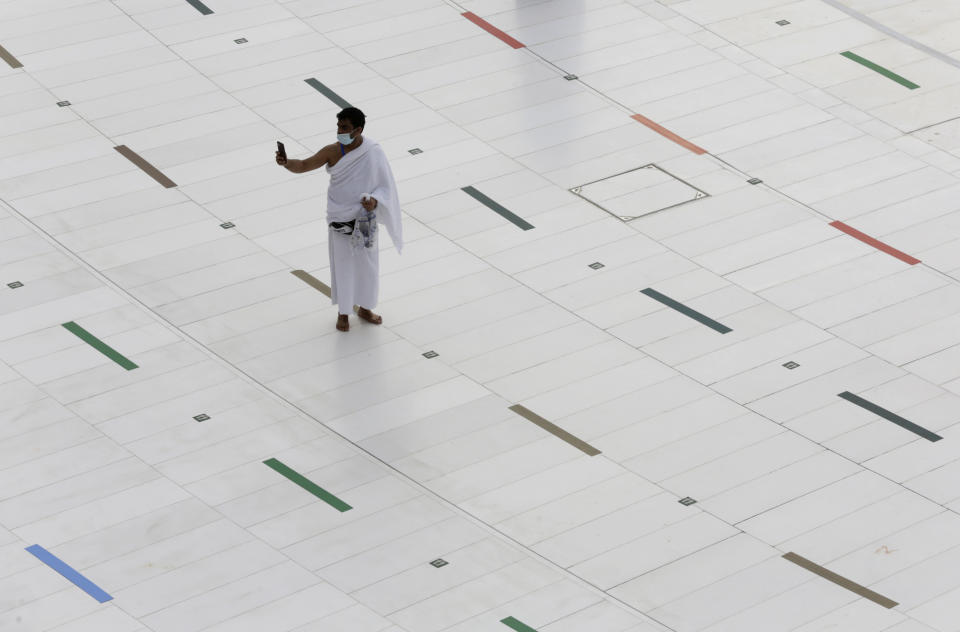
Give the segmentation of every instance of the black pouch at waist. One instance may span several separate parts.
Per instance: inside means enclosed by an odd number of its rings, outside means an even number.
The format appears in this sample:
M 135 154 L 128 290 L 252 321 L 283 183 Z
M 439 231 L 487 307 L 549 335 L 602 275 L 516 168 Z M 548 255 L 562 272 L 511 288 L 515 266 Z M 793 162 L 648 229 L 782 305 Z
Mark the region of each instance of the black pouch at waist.
M 352 234 L 354 230 L 355 226 L 356 220 L 352 220 L 348 222 L 331 222 L 329 225 L 331 229 L 337 232 L 347 235 Z

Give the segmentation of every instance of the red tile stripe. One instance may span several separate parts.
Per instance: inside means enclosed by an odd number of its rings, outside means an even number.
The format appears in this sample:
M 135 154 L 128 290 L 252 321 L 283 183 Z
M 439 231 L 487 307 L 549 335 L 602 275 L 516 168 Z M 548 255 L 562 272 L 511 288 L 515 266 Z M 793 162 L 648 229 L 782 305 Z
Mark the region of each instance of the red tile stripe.
M 859 240 L 899 259 L 907 263 L 912 265 L 920 263 L 921 261 L 857 230 L 840 221 L 834 221 L 829 224 Z
M 696 154 L 700 155 L 708 153 L 704 149 L 684 139 L 649 119 L 639 114 L 634 114 L 632 118 L 668 139 L 686 148 Z
M 515 49 L 524 48 L 525 45 L 495 27 L 483 19 L 471 12 L 464 12 L 462 15 L 472 22 L 506 43 Z

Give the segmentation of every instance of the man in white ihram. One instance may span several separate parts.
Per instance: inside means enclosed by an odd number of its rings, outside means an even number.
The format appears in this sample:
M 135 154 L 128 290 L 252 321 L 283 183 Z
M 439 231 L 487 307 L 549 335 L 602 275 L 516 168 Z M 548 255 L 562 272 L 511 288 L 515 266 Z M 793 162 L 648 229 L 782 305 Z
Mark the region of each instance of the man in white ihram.
M 338 113 L 338 142 L 327 146 L 305 160 L 287 159 L 277 153 L 276 162 L 294 173 L 303 173 L 325 166 L 331 178 L 328 190 L 327 221 L 329 228 L 329 248 L 332 302 L 340 307 L 336 328 L 341 331 L 349 331 L 349 314 L 356 305 L 358 317 L 374 324 L 381 324 L 382 318 L 371 311 L 377 304 L 379 289 L 379 260 L 376 236 L 378 223 L 385 226 L 398 252 L 403 248 L 398 193 L 394 178 L 384 152 L 378 143 L 361 135 L 365 124 L 365 116 L 358 108 L 349 107 Z

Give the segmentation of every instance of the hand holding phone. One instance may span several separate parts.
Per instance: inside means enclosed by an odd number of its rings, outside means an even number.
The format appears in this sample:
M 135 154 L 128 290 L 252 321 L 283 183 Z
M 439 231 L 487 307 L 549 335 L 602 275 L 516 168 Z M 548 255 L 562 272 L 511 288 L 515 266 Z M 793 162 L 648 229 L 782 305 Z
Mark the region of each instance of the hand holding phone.
M 277 145 L 276 162 L 281 165 L 285 165 L 287 161 L 287 156 L 285 151 L 285 147 L 283 143 L 277 140 Z

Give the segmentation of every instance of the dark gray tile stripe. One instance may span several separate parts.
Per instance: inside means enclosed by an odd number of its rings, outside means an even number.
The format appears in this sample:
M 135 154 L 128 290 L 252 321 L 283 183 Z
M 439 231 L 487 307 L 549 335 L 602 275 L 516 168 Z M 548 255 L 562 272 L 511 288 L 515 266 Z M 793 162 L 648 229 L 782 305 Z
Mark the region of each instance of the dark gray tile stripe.
M 213 14 L 213 11 L 209 8 L 202 2 L 199 0 L 186 0 L 188 3 L 198 10 L 201 14 L 208 15 Z
M 331 291 L 330 287 L 303 270 L 293 270 L 292 274 L 329 297 L 331 296 Z
M 316 79 L 314 78 L 309 78 L 304 81 L 310 85 L 340 107 L 345 108 L 351 107 L 351 104 L 327 87 Z
M 2 59 L 12 68 L 21 68 L 23 67 L 22 63 L 18 60 L 1 45 L 0 46 L 0 59 Z
M 732 329 L 682 304 L 675 300 L 670 298 L 651 288 L 642 289 L 641 292 L 659 302 L 723 334 L 729 333 Z
M 128 159 L 163 186 L 167 188 L 173 188 L 177 186 L 173 181 L 166 176 L 155 167 L 125 145 L 114 147 L 119 153 Z
M 571 445 L 582 451 L 590 456 L 595 456 L 601 454 L 599 450 L 552 423 L 543 418 L 521 405 L 512 405 L 509 409 Z
M 463 191 L 486 206 L 511 222 L 523 230 L 529 230 L 535 228 L 533 226 L 504 207 L 491 199 L 471 186 L 461 188 Z
M 898 603 L 875 592 L 859 584 L 847 579 L 792 552 L 787 552 L 782 557 L 842 587 L 876 603 L 886 608 L 892 608 L 898 605 Z
M 939 441 L 942 437 L 912 422 L 903 418 L 898 415 L 871 402 L 849 392 L 841 392 L 838 396 L 848 401 L 880 416 L 930 441 Z

